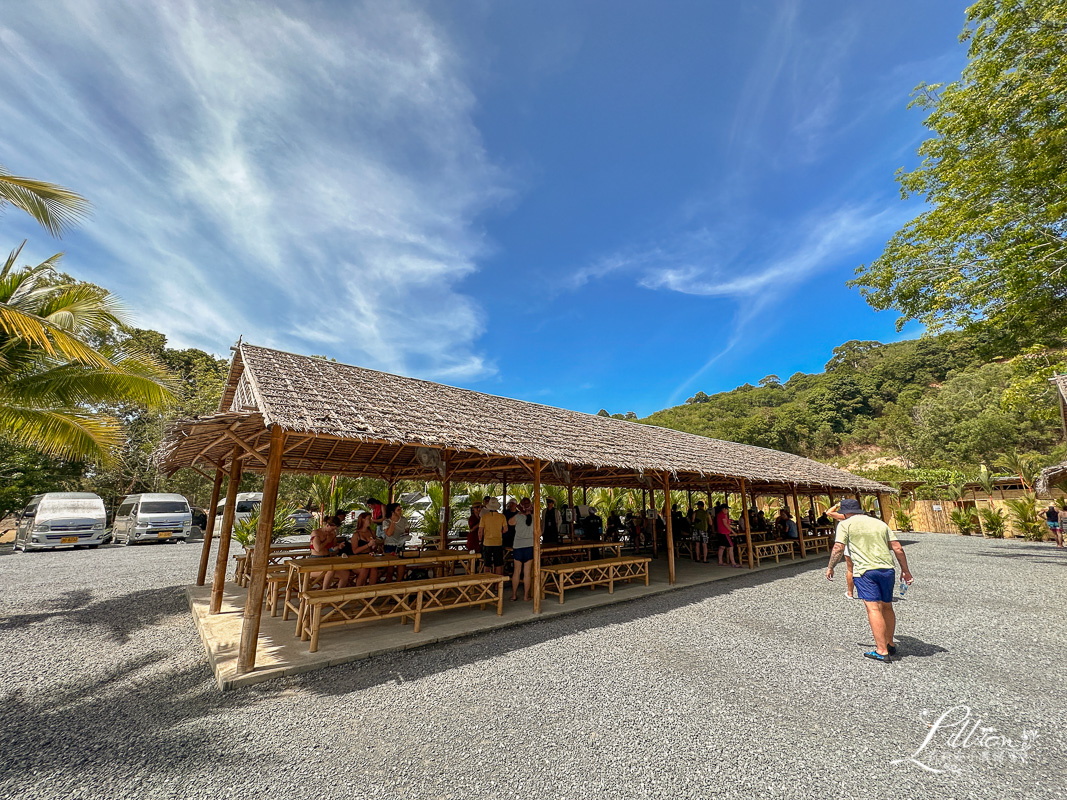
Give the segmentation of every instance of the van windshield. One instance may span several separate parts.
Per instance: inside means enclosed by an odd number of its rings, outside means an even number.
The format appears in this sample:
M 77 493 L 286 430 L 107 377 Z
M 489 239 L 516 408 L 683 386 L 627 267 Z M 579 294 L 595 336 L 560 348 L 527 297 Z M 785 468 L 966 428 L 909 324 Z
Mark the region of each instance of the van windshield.
M 140 513 L 148 514 L 171 513 L 189 513 L 189 508 L 187 503 L 180 501 L 147 501 L 141 503 L 140 509 Z
M 249 513 L 257 509 L 260 505 L 262 501 L 242 501 L 237 503 L 236 509 L 236 513 Z
M 104 512 L 102 501 L 98 499 L 74 499 L 66 498 L 62 499 L 49 500 L 43 503 L 40 511 L 46 511 L 50 514 L 73 514 L 91 516 L 102 516 Z

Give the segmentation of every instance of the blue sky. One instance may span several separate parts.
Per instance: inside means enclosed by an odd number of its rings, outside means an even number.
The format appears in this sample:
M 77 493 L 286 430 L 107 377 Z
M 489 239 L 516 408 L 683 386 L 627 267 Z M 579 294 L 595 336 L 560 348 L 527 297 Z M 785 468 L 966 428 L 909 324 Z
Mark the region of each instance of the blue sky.
M 27 237 L 26 260 L 37 261 L 62 248 L 66 271 L 119 293 L 140 325 L 167 333 L 172 346 L 196 346 L 224 356 L 239 335 L 260 344 L 579 410 L 647 413 L 765 376 L 820 371 L 834 346 L 851 339 L 891 340 L 919 334 L 916 325 L 896 333 L 893 313 L 876 314 L 845 283 L 919 207 L 901 200 L 892 175 L 911 164 L 924 134 L 921 111 L 905 109 L 916 83 L 955 80 L 965 62 L 963 3 L 771 2 L 408 2 L 52 1 L 4 4 L 0 22 L 0 162 L 11 171 L 68 185 L 93 201 L 93 217 L 58 243 L 11 209 L 0 218 L 8 248 Z

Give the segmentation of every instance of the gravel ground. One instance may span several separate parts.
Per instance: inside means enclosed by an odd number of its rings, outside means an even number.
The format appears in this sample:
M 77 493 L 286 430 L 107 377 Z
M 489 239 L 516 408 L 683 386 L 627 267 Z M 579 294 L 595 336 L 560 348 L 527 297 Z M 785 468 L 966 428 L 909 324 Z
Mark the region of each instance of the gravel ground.
M 783 568 L 420 650 L 396 654 L 222 694 L 215 687 L 181 589 L 194 573 L 200 547 L 176 544 L 73 552 L 0 555 L 0 650 L 7 680 L 0 694 L 0 797 L 51 798 L 601 797 L 950 798 L 1064 797 L 1067 793 L 1065 555 L 1051 546 L 914 533 L 907 549 L 917 581 L 899 607 L 901 659 L 885 666 L 860 657 L 871 642 L 861 605 L 843 598 L 843 569 L 832 586 L 821 576 L 825 558 Z M 1025 730 L 1038 732 L 1029 750 L 1018 751 L 978 731 L 965 743 L 966 734 L 978 722 L 1020 743 Z M 925 723 L 960 705 L 970 708 L 970 724 L 957 708 L 932 735 Z

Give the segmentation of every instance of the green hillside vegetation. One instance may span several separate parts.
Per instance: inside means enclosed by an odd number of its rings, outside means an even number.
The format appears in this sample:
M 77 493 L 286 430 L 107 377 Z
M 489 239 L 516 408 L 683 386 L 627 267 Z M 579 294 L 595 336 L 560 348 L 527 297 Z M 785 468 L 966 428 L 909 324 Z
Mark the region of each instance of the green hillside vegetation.
M 1040 463 L 1049 463 L 1063 454 L 1056 398 L 1048 379 L 1057 367 L 1063 369 L 1063 351 L 1038 347 L 1013 358 L 989 358 L 988 343 L 975 333 L 953 332 L 890 344 L 855 340 L 835 348 L 823 374 L 797 373 L 783 383 L 774 374 L 731 391 L 709 395 L 700 391 L 681 406 L 661 410 L 640 421 L 716 438 L 782 450 L 877 474 L 886 479 L 903 478 L 903 469 L 950 469 L 965 473 L 977 472 L 981 464 L 996 468 L 1012 453 L 1035 454 Z

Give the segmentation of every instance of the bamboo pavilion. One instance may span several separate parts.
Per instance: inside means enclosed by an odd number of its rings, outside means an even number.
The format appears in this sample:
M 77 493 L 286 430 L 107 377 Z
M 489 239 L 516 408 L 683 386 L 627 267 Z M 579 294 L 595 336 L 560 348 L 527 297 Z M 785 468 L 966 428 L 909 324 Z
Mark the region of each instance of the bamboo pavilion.
M 221 605 L 237 489 L 242 471 L 265 472 L 259 538 L 268 542 L 282 472 L 378 477 L 391 486 L 400 479 L 441 481 L 445 497 L 442 530 L 449 530 L 448 512 L 451 481 L 533 483 L 533 503 L 539 509 L 541 484 L 578 488 L 617 487 L 663 492 L 669 581 L 675 583 L 674 548 L 669 501 L 671 489 L 738 494 L 741 502 L 751 568 L 752 547 L 746 510 L 754 496 L 791 496 L 799 519 L 800 494 L 874 495 L 879 501 L 894 489 L 816 461 L 769 449 L 722 441 L 668 429 L 545 406 L 238 342 L 217 414 L 173 422 L 156 456 L 166 474 L 189 467 L 213 480 L 212 509 L 217 504 L 224 475 L 230 475 L 212 587 L 212 614 Z M 255 548 L 238 657 L 238 674 L 253 670 L 268 566 L 269 547 Z M 209 513 L 198 580 L 204 584 L 214 532 L 214 515 Z M 539 515 L 535 515 L 534 587 L 539 586 L 540 548 Z M 534 613 L 540 613 L 540 595 L 534 591 Z

